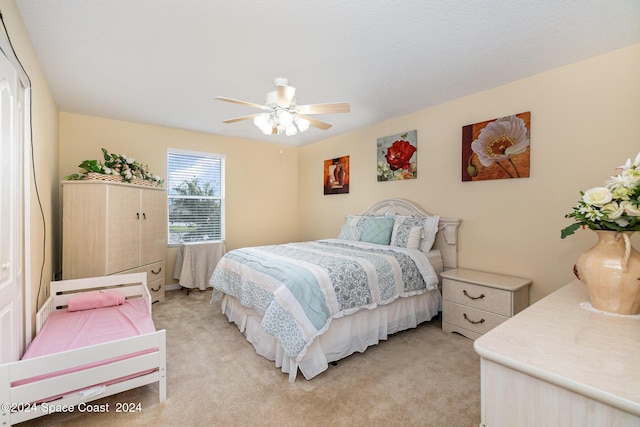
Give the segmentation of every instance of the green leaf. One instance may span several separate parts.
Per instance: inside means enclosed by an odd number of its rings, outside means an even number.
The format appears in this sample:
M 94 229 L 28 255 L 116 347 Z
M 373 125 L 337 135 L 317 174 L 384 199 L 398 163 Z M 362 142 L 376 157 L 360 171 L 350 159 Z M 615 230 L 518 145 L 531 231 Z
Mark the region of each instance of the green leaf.
M 85 170 L 89 172 L 100 172 L 100 167 L 97 160 L 85 160 L 78 166 Z
M 563 239 L 570 235 L 574 234 L 574 233 L 577 229 L 581 227 L 581 224 L 577 223 L 575 223 L 561 230 L 561 238 Z

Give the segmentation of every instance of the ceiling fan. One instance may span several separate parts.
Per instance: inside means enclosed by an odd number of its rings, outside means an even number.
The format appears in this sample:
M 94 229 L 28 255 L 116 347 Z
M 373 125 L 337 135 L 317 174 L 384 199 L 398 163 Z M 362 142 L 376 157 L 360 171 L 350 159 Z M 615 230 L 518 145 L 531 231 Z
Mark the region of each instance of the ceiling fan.
M 220 96 L 215 97 L 216 100 L 238 104 L 260 109 L 266 112 L 224 120 L 223 123 L 233 123 L 253 119 L 254 124 L 265 134 L 279 134 L 284 133 L 289 136 L 294 135 L 299 131 L 304 132 L 311 126 L 323 130 L 329 129 L 332 125 L 308 116 L 316 114 L 347 113 L 351 109 L 347 102 L 298 105 L 296 88 L 288 85 L 288 79 L 280 77 L 274 80 L 275 91 L 268 92 L 266 96 L 266 103 L 263 105 Z

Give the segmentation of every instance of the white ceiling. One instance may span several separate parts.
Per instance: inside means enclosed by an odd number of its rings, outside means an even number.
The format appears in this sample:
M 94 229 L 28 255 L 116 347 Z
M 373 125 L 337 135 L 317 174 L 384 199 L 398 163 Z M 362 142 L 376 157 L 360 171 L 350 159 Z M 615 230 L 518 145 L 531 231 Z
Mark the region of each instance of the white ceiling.
M 270 0 L 16 0 L 60 111 L 294 145 L 307 144 L 491 88 L 548 70 L 640 42 L 640 0 Z M 291 85 L 297 87 L 299 104 L 349 101 L 351 113 L 313 116 L 334 125 L 328 132 L 312 128 L 297 136 L 264 135 L 249 121 L 223 125 L 225 119 L 259 112 L 251 108 L 213 100 L 218 95 L 263 104 L 266 92 L 273 90 L 274 77 L 287 77 Z

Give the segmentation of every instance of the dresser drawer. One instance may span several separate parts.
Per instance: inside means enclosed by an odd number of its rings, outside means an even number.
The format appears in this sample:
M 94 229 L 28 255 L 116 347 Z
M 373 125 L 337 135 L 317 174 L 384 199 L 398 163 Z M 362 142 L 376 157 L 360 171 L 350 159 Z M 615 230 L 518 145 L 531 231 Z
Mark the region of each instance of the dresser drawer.
M 499 315 L 481 310 L 447 301 L 443 301 L 443 325 L 446 323 L 452 326 L 454 331 L 456 326 L 481 335 L 487 332 L 505 321 L 508 317 Z
M 137 273 L 142 272 L 147 274 L 147 287 L 149 290 L 152 302 L 161 302 L 165 300 L 165 261 L 160 261 L 160 262 L 149 264 L 119 273 L 120 274 Z
M 463 305 L 508 317 L 512 315 L 512 292 L 506 290 L 443 278 L 443 300 Z
M 162 278 L 146 284 L 147 285 L 151 298 L 152 303 L 159 302 L 163 302 L 165 299 L 165 280 L 166 279 Z
M 149 264 L 119 273 L 119 274 L 145 272 L 147 273 L 147 282 L 150 283 L 156 280 L 163 279 L 165 278 L 165 261 L 160 261 L 160 262 Z

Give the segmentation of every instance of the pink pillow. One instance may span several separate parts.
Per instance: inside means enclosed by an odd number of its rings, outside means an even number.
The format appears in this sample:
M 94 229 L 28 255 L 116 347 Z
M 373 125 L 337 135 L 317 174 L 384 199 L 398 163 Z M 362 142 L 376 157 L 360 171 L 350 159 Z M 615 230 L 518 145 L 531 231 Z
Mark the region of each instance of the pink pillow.
M 70 298 L 68 302 L 68 311 L 77 311 L 86 310 L 105 307 L 109 307 L 123 304 L 125 300 L 125 296 L 122 292 L 116 291 L 92 291 L 80 293 Z

